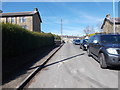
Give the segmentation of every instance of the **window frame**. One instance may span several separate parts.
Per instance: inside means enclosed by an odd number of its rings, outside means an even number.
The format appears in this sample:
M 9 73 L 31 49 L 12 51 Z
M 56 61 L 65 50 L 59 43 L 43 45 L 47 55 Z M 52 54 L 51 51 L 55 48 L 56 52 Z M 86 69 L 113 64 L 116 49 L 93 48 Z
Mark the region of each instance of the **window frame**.
M 22 23 L 26 22 L 26 18 L 24 17 L 19 17 L 19 22 Z

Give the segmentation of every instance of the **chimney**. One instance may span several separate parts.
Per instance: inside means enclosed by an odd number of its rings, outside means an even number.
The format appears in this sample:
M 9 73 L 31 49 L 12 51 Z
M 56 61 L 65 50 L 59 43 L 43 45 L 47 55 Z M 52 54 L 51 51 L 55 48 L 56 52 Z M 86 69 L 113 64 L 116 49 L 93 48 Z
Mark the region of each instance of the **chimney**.
M 34 12 L 38 12 L 38 8 L 34 8 Z
M 106 18 L 110 18 L 110 14 L 108 14 L 107 13 Z

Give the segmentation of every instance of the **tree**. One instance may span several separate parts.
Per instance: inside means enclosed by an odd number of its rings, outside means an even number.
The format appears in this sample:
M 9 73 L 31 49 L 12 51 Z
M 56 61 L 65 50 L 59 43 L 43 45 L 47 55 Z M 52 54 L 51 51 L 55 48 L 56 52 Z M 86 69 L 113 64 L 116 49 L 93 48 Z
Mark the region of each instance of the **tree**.
M 104 31 L 101 29 L 102 23 L 99 22 L 96 26 L 97 26 L 98 32 L 100 32 L 100 33 Z
M 86 26 L 84 30 L 83 30 L 86 35 L 90 34 L 91 33 L 95 33 L 95 30 L 93 26 Z

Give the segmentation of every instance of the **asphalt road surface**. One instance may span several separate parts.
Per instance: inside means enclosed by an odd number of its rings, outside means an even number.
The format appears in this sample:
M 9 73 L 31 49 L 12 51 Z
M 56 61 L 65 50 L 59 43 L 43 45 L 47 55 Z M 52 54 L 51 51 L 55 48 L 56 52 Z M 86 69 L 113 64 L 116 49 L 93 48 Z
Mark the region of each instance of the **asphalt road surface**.
M 50 60 L 47 64 L 45 68 L 43 69 L 32 79 L 27 87 L 30 88 L 118 88 L 118 70 L 110 69 L 101 69 L 98 62 L 94 59 L 92 57 L 88 57 L 86 51 L 81 51 L 83 50 L 79 49 L 79 45 L 74 45 L 71 43 L 66 43 Z

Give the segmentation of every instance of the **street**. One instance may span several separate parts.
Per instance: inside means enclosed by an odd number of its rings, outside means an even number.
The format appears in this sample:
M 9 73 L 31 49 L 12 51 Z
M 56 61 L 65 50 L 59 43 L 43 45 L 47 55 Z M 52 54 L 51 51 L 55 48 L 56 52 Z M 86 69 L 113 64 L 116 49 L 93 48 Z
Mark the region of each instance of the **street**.
M 86 51 L 82 51 L 79 47 L 79 45 L 75 45 L 71 43 L 65 43 L 61 49 L 52 57 L 46 65 L 46 67 L 41 70 L 30 82 L 27 86 L 27 88 L 118 88 L 118 70 L 106 69 L 102 69 L 97 61 L 91 57 L 88 57 Z

